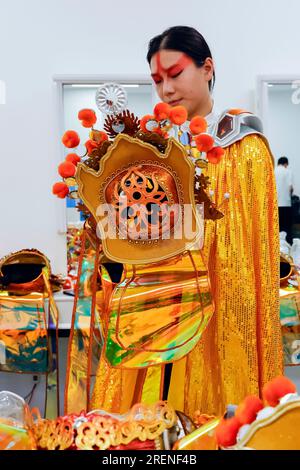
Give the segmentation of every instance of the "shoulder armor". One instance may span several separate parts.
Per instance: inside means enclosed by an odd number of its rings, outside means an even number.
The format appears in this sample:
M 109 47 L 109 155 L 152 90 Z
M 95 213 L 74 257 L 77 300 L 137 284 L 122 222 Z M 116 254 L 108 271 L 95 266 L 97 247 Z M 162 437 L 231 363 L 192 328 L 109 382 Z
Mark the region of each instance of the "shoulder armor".
M 223 112 L 220 116 L 218 120 L 214 125 L 211 131 L 211 133 L 214 138 L 217 145 L 225 148 L 239 141 L 248 135 L 255 134 L 261 135 L 266 140 L 263 134 L 263 128 L 262 123 L 259 117 L 247 111 L 238 109 L 231 109 Z

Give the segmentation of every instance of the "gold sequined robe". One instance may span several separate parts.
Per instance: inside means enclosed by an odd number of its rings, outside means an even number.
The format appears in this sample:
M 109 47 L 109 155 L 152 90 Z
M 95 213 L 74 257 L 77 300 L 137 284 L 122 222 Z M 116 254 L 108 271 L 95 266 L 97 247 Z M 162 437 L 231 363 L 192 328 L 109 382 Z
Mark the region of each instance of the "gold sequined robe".
M 207 221 L 204 250 L 209 270 L 215 307 L 215 313 L 199 343 L 189 355 L 173 365 L 168 400 L 176 408 L 192 416 L 197 409 L 202 413 L 218 415 L 223 413 L 227 404 L 238 404 L 247 394 L 261 394 L 264 384 L 274 377 L 283 373 L 283 363 L 279 314 L 279 240 L 277 200 L 272 157 L 264 137 L 252 134 L 226 148 L 224 157 L 218 165 L 209 164 L 208 173 L 218 206 L 222 205 L 224 217 L 216 222 Z M 125 412 L 137 399 L 147 403 L 156 402 L 161 396 L 163 371 L 161 366 L 151 367 L 145 372 L 111 369 L 102 357 L 99 364 L 92 398 L 91 409 L 99 408 L 114 412 Z M 139 396 L 134 395 L 135 385 L 140 381 L 142 387 Z M 225 193 L 230 193 L 230 199 L 223 203 Z

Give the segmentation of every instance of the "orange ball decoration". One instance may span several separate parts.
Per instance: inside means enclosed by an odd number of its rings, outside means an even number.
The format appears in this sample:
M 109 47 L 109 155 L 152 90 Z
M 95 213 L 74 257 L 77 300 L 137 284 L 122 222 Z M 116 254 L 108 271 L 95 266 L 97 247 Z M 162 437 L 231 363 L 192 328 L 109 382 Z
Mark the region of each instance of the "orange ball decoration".
M 192 133 L 192 134 L 196 135 L 199 134 L 206 132 L 208 125 L 207 127 L 207 123 L 206 119 L 200 116 L 195 116 L 191 121 L 189 126 Z
M 78 119 L 81 120 L 81 123 L 84 127 L 89 128 L 93 126 L 96 123 L 97 119 L 95 111 L 91 109 L 82 109 L 78 114 Z
M 78 146 L 80 142 L 80 138 L 77 132 L 76 132 L 72 130 L 69 130 L 65 132 L 62 138 L 62 143 L 68 148 L 73 148 Z
M 162 102 L 160 103 L 159 103 L 155 106 L 154 111 L 155 118 L 159 121 L 163 120 L 168 118 L 171 110 L 171 106 L 166 103 Z
M 228 419 L 222 419 L 217 427 L 215 431 L 215 435 L 218 445 L 222 447 L 227 447 L 235 445 L 238 432 L 241 426 L 241 424 L 236 417 L 233 417 Z
M 98 146 L 97 142 L 96 142 L 92 140 L 89 140 L 85 142 L 85 144 L 88 154 L 90 154 L 94 149 L 98 148 Z
M 77 166 L 77 165 L 81 160 L 81 159 L 78 155 L 74 153 L 71 153 L 67 155 L 65 159 L 67 161 L 73 163 L 73 165 Z
M 52 188 L 52 193 L 58 197 L 63 199 L 64 198 L 68 195 L 69 191 L 69 189 L 67 185 L 65 183 L 61 182 L 58 182 L 54 184 Z
M 297 389 L 294 383 L 288 378 L 283 376 L 279 376 L 274 379 L 265 385 L 263 389 L 263 397 L 266 402 L 271 406 L 277 406 L 279 402 L 280 398 L 290 393 L 295 393 Z
M 245 398 L 243 402 L 239 405 L 235 412 L 235 417 L 239 420 L 242 425 L 249 424 L 251 424 L 256 418 L 257 413 L 264 407 L 262 400 L 258 397 L 253 395 L 254 396 L 249 396 Z
M 223 156 L 224 154 L 224 149 L 221 147 L 214 147 L 213 149 L 208 152 L 207 153 L 207 158 L 210 163 L 214 164 L 218 164 Z
M 195 141 L 197 148 L 200 152 L 208 152 L 213 149 L 214 145 L 214 141 L 213 137 L 208 134 L 200 134 L 195 137 Z
M 169 117 L 172 123 L 176 125 L 180 125 L 184 123 L 187 119 L 188 115 L 187 111 L 185 107 L 180 105 L 172 108 L 171 108 L 170 112 Z
M 72 163 L 68 161 L 65 161 L 58 166 L 58 173 L 59 173 L 61 177 L 65 178 L 72 177 L 75 175 L 76 171 L 76 166 Z

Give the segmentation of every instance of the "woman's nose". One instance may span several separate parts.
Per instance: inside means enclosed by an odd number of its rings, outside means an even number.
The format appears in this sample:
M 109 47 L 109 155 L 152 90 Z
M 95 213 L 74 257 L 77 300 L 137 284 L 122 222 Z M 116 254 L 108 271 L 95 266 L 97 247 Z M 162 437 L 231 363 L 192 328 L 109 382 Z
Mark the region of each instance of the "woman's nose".
M 164 96 L 167 96 L 173 94 L 175 90 L 173 84 L 172 85 L 172 80 L 169 80 L 168 78 L 164 80 L 163 85 L 163 92 Z

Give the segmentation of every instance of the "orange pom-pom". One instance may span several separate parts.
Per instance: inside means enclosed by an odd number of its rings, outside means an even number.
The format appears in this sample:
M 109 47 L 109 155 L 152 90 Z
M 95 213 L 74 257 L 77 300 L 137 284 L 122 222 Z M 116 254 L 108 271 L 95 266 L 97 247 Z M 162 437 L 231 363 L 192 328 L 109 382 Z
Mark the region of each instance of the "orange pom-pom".
M 92 140 L 89 140 L 85 142 L 85 144 L 88 154 L 90 154 L 94 149 L 98 148 L 98 146 L 97 142 L 96 142 Z
M 208 152 L 213 149 L 214 144 L 214 140 L 212 136 L 208 134 L 200 134 L 195 137 L 195 141 L 197 148 L 200 152 Z
M 251 424 L 256 418 L 257 413 L 264 407 L 263 404 L 262 400 L 258 397 L 253 395 L 254 396 L 249 396 L 245 398 L 243 402 L 239 405 L 235 412 L 235 417 L 239 420 L 241 424 Z
M 154 111 L 155 118 L 159 121 L 163 120 L 168 118 L 171 110 L 171 106 L 166 103 L 162 102 L 160 103 L 159 103 L 155 106 Z
M 64 178 L 66 178 L 74 176 L 76 172 L 76 166 L 72 163 L 68 161 L 65 161 L 58 166 L 58 173 Z
M 235 417 L 227 419 L 222 419 L 217 427 L 215 431 L 215 435 L 218 445 L 222 447 L 227 447 L 235 445 L 238 432 L 241 425 L 240 421 Z
M 93 127 L 93 123 L 90 121 L 81 121 L 82 126 L 86 128 L 90 128 Z
M 200 116 L 195 116 L 191 121 L 189 126 L 192 133 L 193 134 L 200 134 L 206 132 L 207 128 L 207 123 L 206 119 Z
M 286 377 L 280 376 L 274 379 L 265 385 L 263 389 L 263 398 L 270 406 L 274 406 L 278 405 L 280 398 L 290 393 L 295 393 L 297 389 L 294 383 Z
M 81 160 L 81 158 L 75 153 L 71 153 L 67 155 L 65 159 L 67 161 L 73 163 L 73 165 L 77 166 L 77 165 Z
M 77 132 L 76 132 L 72 130 L 69 130 L 65 132 L 62 138 L 62 143 L 68 148 L 73 148 L 78 146 L 80 142 L 80 138 Z
M 224 154 L 224 149 L 221 147 L 214 147 L 213 149 L 208 152 L 207 153 L 207 158 L 210 163 L 214 164 L 218 164 L 223 156 Z
M 171 108 L 169 116 L 169 118 L 173 124 L 177 125 L 181 125 L 182 124 L 187 120 L 188 114 L 186 108 L 183 106 L 179 105 L 172 108 Z
M 63 199 L 64 198 L 68 195 L 69 191 L 68 185 L 62 182 L 56 182 L 52 187 L 52 193 L 58 197 Z
M 143 132 L 153 132 L 157 130 L 158 128 L 159 127 L 154 115 L 146 115 L 140 119 L 140 127 Z M 153 121 L 153 127 L 151 124 L 151 129 L 150 129 L 146 127 L 149 122 L 149 121 Z
M 95 111 L 91 109 L 82 109 L 78 114 L 78 119 L 81 120 L 81 123 L 83 126 L 88 128 L 91 127 L 96 123 L 97 119 Z

